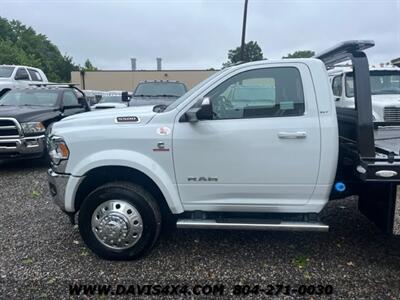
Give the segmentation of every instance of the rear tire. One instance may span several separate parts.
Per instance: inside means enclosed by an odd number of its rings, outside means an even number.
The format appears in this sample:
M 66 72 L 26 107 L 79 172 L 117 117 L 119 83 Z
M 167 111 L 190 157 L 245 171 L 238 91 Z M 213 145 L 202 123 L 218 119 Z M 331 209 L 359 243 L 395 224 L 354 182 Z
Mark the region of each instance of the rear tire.
M 103 185 L 91 192 L 85 199 L 80 209 L 78 221 L 80 233 L 85 243 L 94 253 L 103 258 L 111 260 L 131 260 L 140 258 L 149 252 L 157 240 L 161 229 L 161 215 L 159 207 L 153 196 L 142 187 L 133 183 L 125 182 L 115 182 Z

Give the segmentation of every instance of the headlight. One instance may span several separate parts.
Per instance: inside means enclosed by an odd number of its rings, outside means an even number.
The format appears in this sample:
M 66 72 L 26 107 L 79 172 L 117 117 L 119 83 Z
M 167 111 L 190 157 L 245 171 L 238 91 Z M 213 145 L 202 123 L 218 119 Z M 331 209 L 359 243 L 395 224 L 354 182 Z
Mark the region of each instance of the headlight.
M 48 141 L 48 147 L 49 155 L 51 160 L 55 165 L 59 165 L 62 160 L 67 160 L 69 156 L 69 150 L 65 142 L 61 137 L 53 136 Z
M 40 122 L 28 122 L 26 123 L 21 123 L 21 126 L 23 131 L 25 135 L 29 135 L 41 133 L 44 133 L 46 129 L 44 125 Z

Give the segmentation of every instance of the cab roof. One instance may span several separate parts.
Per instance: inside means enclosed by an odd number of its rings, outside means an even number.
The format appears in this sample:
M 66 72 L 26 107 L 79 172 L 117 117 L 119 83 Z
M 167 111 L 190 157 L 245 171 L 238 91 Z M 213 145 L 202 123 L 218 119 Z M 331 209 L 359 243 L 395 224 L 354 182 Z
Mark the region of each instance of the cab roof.
M 139 83 L 182 83 L 181 81 L 173 80 L 143 80 L 139 81 Z
M 23 65 L 15 65 L 1 64 L 0 67 L 21 67 L 33 69 L 37 70 L 41 70 L 40 69 L 35 67 Z

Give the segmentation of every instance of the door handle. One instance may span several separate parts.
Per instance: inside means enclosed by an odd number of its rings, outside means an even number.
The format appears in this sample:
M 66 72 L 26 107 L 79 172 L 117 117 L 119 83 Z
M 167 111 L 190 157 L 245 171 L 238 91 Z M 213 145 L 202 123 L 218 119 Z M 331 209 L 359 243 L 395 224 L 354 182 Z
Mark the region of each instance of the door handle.
M 278 133 L 278 137 L 282 139 L 302 139 L 306 138 L 307 134 L 307 133 L 303 131 L 300 131 L 296 132 L 280 132 Z

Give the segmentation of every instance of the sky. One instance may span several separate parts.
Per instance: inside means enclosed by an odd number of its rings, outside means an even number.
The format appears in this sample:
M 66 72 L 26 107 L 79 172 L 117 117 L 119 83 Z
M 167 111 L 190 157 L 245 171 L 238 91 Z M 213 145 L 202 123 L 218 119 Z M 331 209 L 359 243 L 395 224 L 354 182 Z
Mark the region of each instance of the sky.
M 0 16 L 10 19 L 16 19 L 45 35 L 64 53 L 72 56 L 75 63 L 82 65 L 88 57 L 98 69 L 122 70 L 131 68 L 130 57 L 137 58 L 137 69 L 156 69 L 156 57 L 163 58 L 163 69 L 195 69 L 218 68 L 228 60 L 227 56 L 228 50 L 240 46 L 244 0 L 140 0 L 0 0 Z M 330 47 L 343 40 L 362 39 L 375 40 L 376 46 L 367 52 L 371 64 L 387 62 L 394 58 L 400 57 L 400 0 L 253 0 L 249 0 L 247 22 L 246 41 L 257 41 L 262 49 L 265 58 L 276 59 L 298 50 L 313 50 L 317 52 Z

